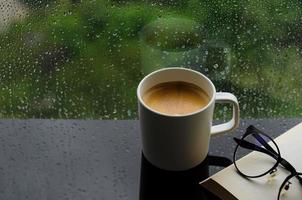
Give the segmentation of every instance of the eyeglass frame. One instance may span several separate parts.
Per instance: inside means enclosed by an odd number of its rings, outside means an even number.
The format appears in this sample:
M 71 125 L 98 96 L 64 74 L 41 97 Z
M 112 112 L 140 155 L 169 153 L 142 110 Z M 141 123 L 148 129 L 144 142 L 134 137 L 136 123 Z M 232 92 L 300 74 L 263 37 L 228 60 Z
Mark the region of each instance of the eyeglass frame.
M 268 135 L 263 132 L 252 125 L 250 125 L 247 129 L 243 136 L 240 139 L 235 137 L 233 138 L 237 145 L 235 148 L 233 156 L 233 162 L 236 169 L 238 173 L 242 176 L 246 178 L 258 178 L 264 176 L 269 173 L 270 173 L 274 170 L 279 166 L 279 164 L 285 169 L 291 173 L 287 176 L 281 185 L 279 189 L 278 196 L 278 200 L 279 200 L 282 190 L 285 185 L 290 179 L 294 177 L 297 178 L 301 185 L 302 185 L 302 173 L 296 171 L 296 170 L 288 161 L 281 157 L 281 153 L 279 148 L 275 141 Z M 243 174 L 245 173 L 241 172 L 236 164 L 236 153 L 239 147 L 239 146 L 243 148 L 249 149 L 253 151 L 257 151 L 268 155 L 277 161 L 274 166 L 265 172 L 259 175 L 254 176 Z M 257 145 L 244 140 L 248 135 L 252 135 L 263 147 Z M 273 142 L 273 143 L 276 147 L 277 152 L 260 136 L 263 135 Z

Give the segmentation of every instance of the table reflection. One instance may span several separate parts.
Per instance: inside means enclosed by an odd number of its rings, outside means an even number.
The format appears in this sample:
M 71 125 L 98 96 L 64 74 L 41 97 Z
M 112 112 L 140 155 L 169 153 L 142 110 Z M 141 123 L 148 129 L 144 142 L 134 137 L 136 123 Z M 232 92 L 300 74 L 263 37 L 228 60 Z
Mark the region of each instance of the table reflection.
M 140 192 L 139 196 L 140 200 L 172 199 L 199 200 L 219 200 L 219 198 L 215 196 L 200 186 L 199 182 L 209 177 L 209 166 L 220 166 L 225 167 L 233 163 L 228 159 L 224 157 L 210 156 L 210 155 L 199 165 L 192 169 L 178 172 L 170 171 L 163 170 L 155 167 L 147 161 L 142 153 L 141 167 L 140 184 Z

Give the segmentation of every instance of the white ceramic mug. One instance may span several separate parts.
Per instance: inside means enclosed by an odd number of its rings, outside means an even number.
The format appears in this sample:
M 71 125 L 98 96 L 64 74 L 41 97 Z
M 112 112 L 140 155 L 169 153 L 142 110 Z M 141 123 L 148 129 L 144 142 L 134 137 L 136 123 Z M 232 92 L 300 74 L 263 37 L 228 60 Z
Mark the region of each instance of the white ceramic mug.
M 194 167 L 201 163 L 206 157 L 208 152 L 210 136 L 229 131 L 231 131 L 237 127 L 239 123 L 239 105 L 237 99 L 233 94 L 224 92 L 217 92 L 212 82 L 204 75 L 196 71 L 184 68 L 164 68 L 151 73 L 142 79 L 138 86 L 137 91 L 139 115 L 142 143 L 142 147 L 143 153 L 149 162 L 162 169 L 177 171 L 186 170 Z M 186 115 L 176 116 L 169 115 L 158 112 L 146 105 L 142 97 L 148 89 L 161 83 L 173 81 L 180 81 L 194 84 L 200 87 L 209 95 L 210 99 L 208 105 L 192 113 Z M 230 121 L 219 125 L 212 126 L 212 122 L 215 102 L 222 103 L 231 103 L 233 106 L 233 116 Z

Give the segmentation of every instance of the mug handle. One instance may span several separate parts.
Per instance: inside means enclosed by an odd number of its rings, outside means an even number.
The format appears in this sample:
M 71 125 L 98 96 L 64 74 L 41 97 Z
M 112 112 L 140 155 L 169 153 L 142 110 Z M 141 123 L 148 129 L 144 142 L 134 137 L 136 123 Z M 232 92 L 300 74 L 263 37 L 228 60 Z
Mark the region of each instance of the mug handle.
M 211 135 L 215 135 L 231 131 L 238 127 L 239 123 L 239 106 L 237 98 L 232 94 L 227 92 L 217 92 L 216 95 L 215 103 L 231 103 L 233 106 L 233 115 L 231 120 L 225 123 L 213 126 L 212 125 L 211 131 Z

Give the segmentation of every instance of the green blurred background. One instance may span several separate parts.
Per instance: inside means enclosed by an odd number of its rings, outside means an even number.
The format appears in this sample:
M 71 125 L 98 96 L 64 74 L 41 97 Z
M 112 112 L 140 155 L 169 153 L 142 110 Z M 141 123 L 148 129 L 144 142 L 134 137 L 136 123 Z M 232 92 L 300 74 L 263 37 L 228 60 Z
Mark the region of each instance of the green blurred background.
M 198 36 L 195 42 L 201 50 L 199 71 L 207 74 L 214 82 L 218 91 L 230 91 L 238 97 L 243 118 L 285 117 L 295 117 L 302 116 L 302 48 L 302 2 L 297 0 L 288 1 L 282 0 L 263 1 L 259 0 L 220 0 L 216 1 L 184 0 L 165 1 L 161 0 L 140 1 L 136 0 L 56 0 L 19 0 L 23 13 L 22 17 L 11 21 L 0 32 L 0 118 L 65 118 L 88 119 L 137 119 L 136 87 L 141 78 L 149 72 L 143 68 L 142 43 L 142 30 L 150 23 L 164 19 L 182 19 L 194 21 L 193 26 L 198 25 Z M 163 35 L 159 33 L 158 40 L 164 43 L 172 39 L 175 35 Z M 222 113 L 230 108 L 221 106 L 217 110 L 216 118 L 226 117 Z M 186 29 L 182 24 L 172 21 L 169 26 L 177 25 L 179 30 Z M 192 44 L 181 41 L 181 47 L 190 48 Z M 185 35 L 192 40 L 195 36 Z M 168 46 L 170 51 L 176 50 Z

